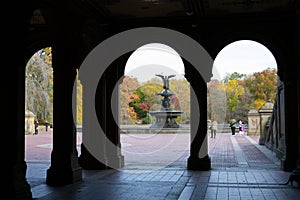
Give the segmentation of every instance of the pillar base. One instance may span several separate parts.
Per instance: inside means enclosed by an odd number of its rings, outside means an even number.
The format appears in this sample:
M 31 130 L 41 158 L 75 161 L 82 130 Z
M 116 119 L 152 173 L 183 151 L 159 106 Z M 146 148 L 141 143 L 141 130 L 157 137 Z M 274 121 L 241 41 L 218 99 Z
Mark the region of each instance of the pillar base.
M 62 167 L 64 168 L 52 167 L 52 166 L 47 170 L 47 174 L 46 183 L 47 184 L 51 186 L 59 186 L 71 184 L 80 181 L 82 181 L 82 168 L 78 166 L 79 167 L 74 168 L 70 167 Z
M 296 162 L 294 162 L 290 159 L 286 159 L 282 161 L 281 162 L 281 168 L 284 170 L 282 171 L 291 172 L 297 167 Z
M 265 138 L 259 138 L 259 145 L 265 145 Z
M 122 155 L 120 155 L 115 158 L 108 161 L 107 167 L 111 169 L 118 169 L 124 167 L 124 156 Z
M 3 195 L 7 195 L 8 199 L 17 199 L 32 200 L 32 195 L 30 186 L 27 181 L 26 178 L 26 174 L 27 166 L 25 162 L 25 160 L 23 163 L 14 165 L 13 167 L 9 169 L 5 169 L 4 172 L 11 172 L 12 177 L 8 177 L 12 179 L 6 182 L 8 187 L 8 189 L 4 191 Z
M 211 170 L 211 160 L 209 156 L 208 155 L 202 158 L 192 157 L 190 156 L 188 159 L 187 169 L 189 170 L 193 170 L 206 171 Z
M 85 147 L 82 143 L 81 146 L 81 154 L 78 159 L 79 164 L 83 169 L 90 170 L 102 170 L 107 169 L 107 162 L 103 163 L 101 162 L 92 155 L 90 153 Z

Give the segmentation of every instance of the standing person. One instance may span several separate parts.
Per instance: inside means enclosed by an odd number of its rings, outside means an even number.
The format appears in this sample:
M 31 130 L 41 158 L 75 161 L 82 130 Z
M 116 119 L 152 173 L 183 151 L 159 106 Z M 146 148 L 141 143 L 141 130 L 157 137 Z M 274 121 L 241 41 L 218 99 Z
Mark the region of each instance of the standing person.
M 240 118 L 238 122 L 239 133 L 241 133 L 242 129 L 242 120 Z
M 236 123 L 237 123 L 236 119 L 231 119 L 230 122 L 230 126 L 232 134 L 233 135 L 235 135 L 236 127 Z
M 244 124 L 242 120 L 240 118 L 239 123 L 239 134 L 242 135 L 243 135 Z
M 241 128 L 241 135 L 246 135 L 245 123 L 246 122 L 242 121 Z
M 216 137 L 216 133 L 218 129 L 218 124 L 216 120 L 215 119 L 212 123 L 211 130 L 211 138 L 215 138 Z
M 34 135 L 38 135 L 38 120 L 35 120 L 34 122 L 34 126 L 35 130 Z
M 211 120 L 207 120 L 207 130 L 211 130 L 211 124 L 212 126 Z
M 48 131 L 49 122 L 47 121 L 45 121 L 46 132 L 47 131 Z

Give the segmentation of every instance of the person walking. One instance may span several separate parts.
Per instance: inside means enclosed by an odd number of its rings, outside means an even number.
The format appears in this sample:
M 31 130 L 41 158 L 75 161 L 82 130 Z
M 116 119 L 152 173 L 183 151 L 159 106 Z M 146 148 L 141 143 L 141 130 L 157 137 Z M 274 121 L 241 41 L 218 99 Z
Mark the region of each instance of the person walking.
M 216 138 L 216 133 L 218 129 L 218 124 L 216 120 L 215 119 L 212 123 L 211 130 L 211 138 Z
M 47 121 L 45 121 L 45 128 L 47 132 L 48 130 L 49 122 Z
M 211 130 L 211 126 L 212 126 L 211 120 L 207 120 L 207 130 Z
M 230 127 L 231 129 L 232 135 L 235 135 L 236 127 L 236 123 L 238 122 L 234 119 L 231 119 L 229 125 L 230 123 Z

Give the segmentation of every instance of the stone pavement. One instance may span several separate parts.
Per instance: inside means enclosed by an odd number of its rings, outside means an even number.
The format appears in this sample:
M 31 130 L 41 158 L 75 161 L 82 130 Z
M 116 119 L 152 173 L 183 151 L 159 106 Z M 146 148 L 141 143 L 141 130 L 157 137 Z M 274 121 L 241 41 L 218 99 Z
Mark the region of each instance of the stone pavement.
M 26 159 L 28 167 L 27 178 L 31 188 L 34 199 L 49 200 L 77 200 L 81 199 L 90 200 L 139 199 L 152 200 L 167 199 L 171 200 L 202 199 L 212 200 L 219 199 L 226 200 L 245 199 L 292 200 L 300 199 L 300 186 L 280 185 L 286 181 L 290 173 L 280 170 L 280 162 L 276 159 L 275 155 L 264 146 L 258 145 L 258 138 L 241 135 L 232 136 L 228 133 L 218 133 L 216 139 L 208 138 L 209 152 L 212 162 L 212 169 L 208 171 L 191 171 L 186 169 L 186 160 L 189 155 L 189 134 L 121 134 L 122 153 L 125 157 L 125 168 L 116 170 L 83 170 L 83 181 L 71 185 L 60 187 L 50 187 L 45 184 L 46 170 L 50 167 L 51 139 L 51 132 L 43 132 L 36 136 L 26 136 Z M 81 143 L 81 134 L 78 133 L 78 144 Z M 77 151 L 80 153 L 80 144 Z

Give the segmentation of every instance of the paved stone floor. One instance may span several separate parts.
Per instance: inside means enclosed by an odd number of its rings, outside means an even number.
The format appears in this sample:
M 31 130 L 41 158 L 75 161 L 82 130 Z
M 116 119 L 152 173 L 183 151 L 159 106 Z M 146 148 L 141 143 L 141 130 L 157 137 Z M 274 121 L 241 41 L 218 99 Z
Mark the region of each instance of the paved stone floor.
M 258 137 L 239 135 L 233 136 L 229 133 L 219 133 L 215 139 L 208 138 L 209 155 L 212 162 L 212 171 L 191 171 L 186 169 L 186 161 L 189 155 L 189 145 L 190 141 L 189 134 L 121 134 L 122 153 L 125 157 L 125 167 L 117 170 L 83 170 L 83 181 L 74 184 L 61 187 L 50 187 L 45 184 L 46 171 L 50 165 L 52 134 L 51 130 L 47 132 L 41 130 L 39 135 L 26 135 L 26 150 L 25 157 L 28 165 L 27 178 L 31 188 L 34 199 L 49 200 L 101 200 L 128 199 L 132 200 L 139 199 L 152 200 L 166 199 L 170 200 L 203 199 L 211 200 L 219 199 L 226 200 L 245 199 L 292 200 L 300 199 L 300 189 L 297 183 L 293 186 L 280 184 L 286 182 L 290 173 L 280 170 L 280 162 L 276 159 L 275 155 L 264 146 L 258 144 Z M 81 134 L 79 133 L 77 138 L 78 143 L 77 147 L 80 155 Z

